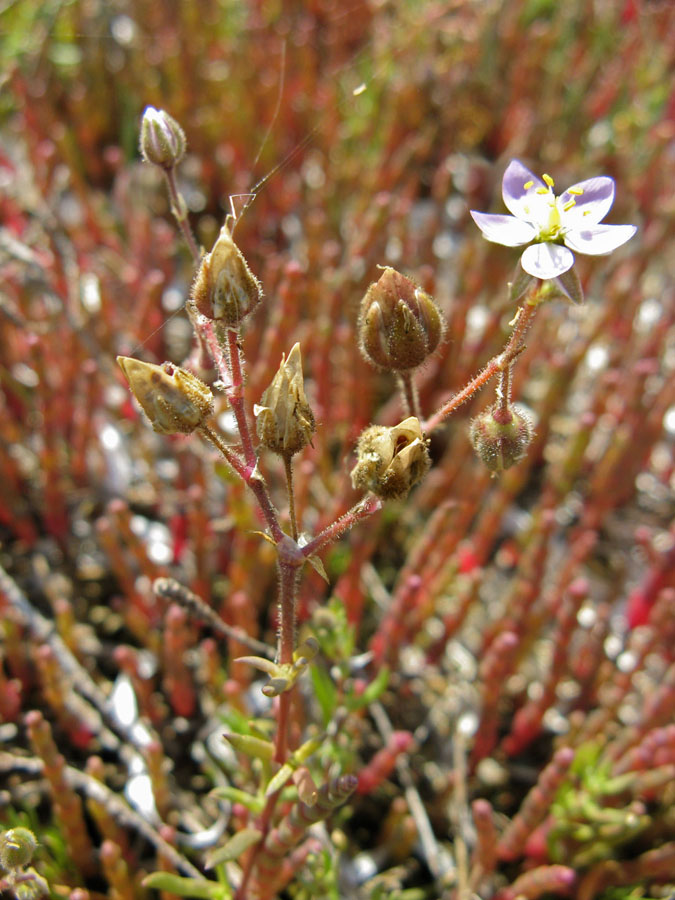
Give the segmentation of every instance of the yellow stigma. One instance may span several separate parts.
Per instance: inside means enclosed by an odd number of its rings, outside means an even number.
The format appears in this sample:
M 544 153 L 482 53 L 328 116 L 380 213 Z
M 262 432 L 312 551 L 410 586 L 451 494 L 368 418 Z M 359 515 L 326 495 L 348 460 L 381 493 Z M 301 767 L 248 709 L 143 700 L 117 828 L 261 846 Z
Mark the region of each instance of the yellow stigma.
M 543 174 L 542 178 L 548 187 L 551 188 L 554 186 L 554 182 L 553 178 L 549 175 L 547 174 Z
M 581 188 L 568 188 L 568 193 L 578 196 L 581 196 L 584 192 L 585 191 Z
M 563 210 L 566 212 L 576 205 L 576 199 L 572 199 L 563 205 Z
M 524 183 L 523 187 L 525 190 L 529 190 L 534 184 L 534 181 L 531 180 Z

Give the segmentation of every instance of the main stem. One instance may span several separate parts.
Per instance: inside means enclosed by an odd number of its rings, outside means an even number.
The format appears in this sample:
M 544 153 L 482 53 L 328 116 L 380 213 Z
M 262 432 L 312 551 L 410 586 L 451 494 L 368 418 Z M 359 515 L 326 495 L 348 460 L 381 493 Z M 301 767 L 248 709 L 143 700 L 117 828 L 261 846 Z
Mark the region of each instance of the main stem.
M 399 373 L 399 382 L 404 399 L 409 415 L 414 416 L 421 420 L 421 412 L 419 402 L 419 397 L 411 370 Z

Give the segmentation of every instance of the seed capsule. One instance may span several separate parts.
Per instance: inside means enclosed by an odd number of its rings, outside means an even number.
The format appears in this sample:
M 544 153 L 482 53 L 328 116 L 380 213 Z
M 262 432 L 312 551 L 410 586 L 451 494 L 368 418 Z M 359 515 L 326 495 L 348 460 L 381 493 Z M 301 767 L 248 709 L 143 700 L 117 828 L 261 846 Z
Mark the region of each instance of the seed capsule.
M 180 126 L 167 112 L 148 106 L 144 111 L 141 123 L 140 144 L 140 150 L 145 160 L 167 170 L 174 168 L 181 160 L 185 154 L 186 144 L 185 134 Z
M 383 499 L 397 499 L 406 496 L 412 486 L 422 479 L 430 466 L 430 459 L 426 440 L 422 432 L 419 420 L 415 417 L 410 417 L 394 427 L 371 426 L 361 434 L 357 447 L 357 463 L 350 474 L 355 489 L 368 490 Z
M 190 433 L 203 423 L 213 414 L 214 398 L 209 388 L 192 373 L 169 362 L 165 362 L 161 366 L 118 355 L 117 360 L 129 384 L 131 390 L 146 414 L 154 430 L 161 434 Z
M 358 327 L 361 351 L 367 360 L 380 368 L 396 371 L 405 371 L 418 367 L 435 351 L 444 333 L 444 323 L 435 301 L 410 280 L 392 268 L 386 267 L 378 281 L 370 285 L 362 301 Z
M 270 385 L 262 395 L 261 404 L 256 406 L 257 430 L 261 442 L 264 446 L 282 456 L 290 457 L 297 453 L 310 443 L 315 429 L 315 419 L 304 392 L 304 387 L 300 346 L 296 342 L 287 358 L 282 357 L 281 364 Z
M 233 240 L 227 224 L 221 230 L 218 238 L 211 251 L 202 258 L 196 277 L 191 289 L 191 298 L 198 311 L 207 318 L 217 320 L 231 328 L 238 328 L 246 315 L 253 311 L 262 298 L 262 289 L 260 283 L 252 273 L 242 253 Z
M 496 404 L 472 420 L 470 428 L 470 440 L 478 456 L 490 471 L 497 473 L 509 468 L 522 458 L 532 440 L 534 434 L 530 418 L 516 406 L 510 405 L 505 409 Z

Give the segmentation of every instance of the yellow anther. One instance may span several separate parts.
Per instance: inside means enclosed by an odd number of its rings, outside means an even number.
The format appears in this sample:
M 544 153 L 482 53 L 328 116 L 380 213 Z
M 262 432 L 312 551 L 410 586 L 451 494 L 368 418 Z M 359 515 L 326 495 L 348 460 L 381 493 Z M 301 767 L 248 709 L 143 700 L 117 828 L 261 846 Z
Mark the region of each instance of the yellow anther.
M 584 210 L 582 214 L 583 216 L 587 216 L 590 212 L 591 211 L 587 209 L 585 210 Z
M 581 188 L 568 188 L 568 193 L 578 196 L 581 196 L 584 192 L 585 191 Z
M 544 195 L 549 193 L 549 189 L 541 187 L 536 190 L 536 194 Z
M 570 209 L 576 205 L 576 201 L 575 199 L 571 199 L 566 203 L 564 204 L 563 209 L 565 212 L 570 210 Z
M 554 186 L 554 182 L 553 178 L 549 175 L 547 174 L 543 174 L 542 178 L 549 188 L 551 188 Z
M 523 187 L 525 190 L 529 190 L 534 184 L 534 181 L 531 180 L 525 183 L 524 183 Z

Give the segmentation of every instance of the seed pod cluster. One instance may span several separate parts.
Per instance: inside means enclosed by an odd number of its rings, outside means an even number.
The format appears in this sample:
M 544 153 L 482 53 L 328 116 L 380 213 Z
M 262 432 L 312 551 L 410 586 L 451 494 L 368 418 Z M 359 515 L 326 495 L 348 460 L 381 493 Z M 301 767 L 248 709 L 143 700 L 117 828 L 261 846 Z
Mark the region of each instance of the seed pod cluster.
M 296 342 L 286 359 L 283 355 L 280 366 L 271 383 L 262 396 L 260 405 L 256 405 L 257 431 L 261 442 L 264 446 L 283 457 L 290 458 L 310 443 L 315 429 L 315 420 L 304 391 L 304 386 L 300 345 Z
M 358 326 L 360 348 L 366 359 L 377 367 L 392 371 L 407 371 L 422 365 L 437 348 L 444 334 L 444 321 L 434 300 L 409 279 L 390 267 L 386 267 L 378 281 L 370 285 L 362 301 Z
M 202 258 L 191 291 L 191 299 L 198 312 L 210 319 L 217 320 L 229 328 L 238 329 L 245 317 L 260 303 L 263 295 L 260 283 L 252 273 L 245 258 L 233 240 L 227 223 L 221 230 L 212 250 Z
M 495 474 L 509 468 L 524 456 L 534 434 L 531 421 L 524 411 L 511 404 L 504 408 L 499 404 L 495 404 L 472 420 L 470 428 L 470 440 L 478 456 L 488 469 Z
M 394 427 L 371 426 L 362 433 L 357 444 L 357 463 L 350 474 L 354 488 L 370 491 L 382 499 L 398 499 L 406 496 L 412 486 L 422 479 L 430 466 L 430 459 L 426 440 L 422 432 L 419 420 L 415 417 L 410 417 Z
M 194 374 L 169 362 L 157 365 L 118 355 L 117 360 L 129 384 L 131 390 L 141 406 L 155 431 L 162 434 L 191 433 L 213 414 L 214 400 L 211 390 Z

